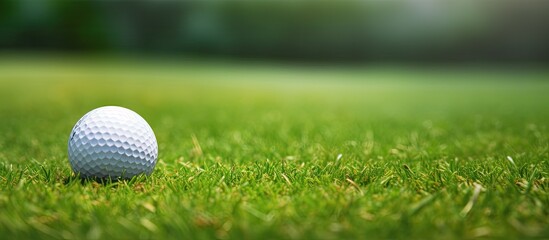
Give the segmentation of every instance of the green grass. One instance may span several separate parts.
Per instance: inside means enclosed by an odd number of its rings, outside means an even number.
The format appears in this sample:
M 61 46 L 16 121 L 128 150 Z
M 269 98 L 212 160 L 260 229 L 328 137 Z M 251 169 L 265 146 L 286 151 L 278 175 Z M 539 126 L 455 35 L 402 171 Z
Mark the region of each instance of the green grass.
M 0 57 L 0 234 L 4 238 L 133 239 L 137 238 L 220 239 L 311 239 L 414 238 L 456 239 L 484 237 L 501 238 L 549 238 L 549 173 L 548 134 L 549 72 L 542 70 L 455 68 L 422 69 L 391 67 L 316 68 L 312 66 L 285 67 L 281 65 L 199 61 L 135 61 L 124 59 L 78 58 L 20 58 Z M 159 161 L 153 174 L 124 181 L 102 184 L 73 178 L 66 154 L 68 136 L 75 122 L 89 110 L 104 105 L 121 105 L 137 111 L 151 124 L 159 144 Z

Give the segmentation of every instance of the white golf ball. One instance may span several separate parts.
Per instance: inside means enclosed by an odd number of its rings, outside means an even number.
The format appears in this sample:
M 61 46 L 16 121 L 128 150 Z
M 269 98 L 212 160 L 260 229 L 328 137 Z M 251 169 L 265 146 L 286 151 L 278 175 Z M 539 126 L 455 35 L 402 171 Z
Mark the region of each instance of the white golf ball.
M 95 109 L 87 113 L 75 124 L 70 135 L 68 143 L 68 154 L 70 164 L 74 172 L 85 178 L 129 178 L 141 174 L 151 174 L 156 164 L 158 155 L 158 145 L 153 131 L 149 125 L 140 115 L 126 108 L 114 106 L 108 106 Z

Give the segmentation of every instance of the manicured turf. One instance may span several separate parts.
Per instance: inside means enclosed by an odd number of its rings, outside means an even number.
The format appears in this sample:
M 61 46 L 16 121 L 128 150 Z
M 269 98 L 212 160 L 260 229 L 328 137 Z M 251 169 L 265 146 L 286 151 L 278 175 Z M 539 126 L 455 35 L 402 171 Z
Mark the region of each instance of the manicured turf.
M 541 70 L 462 68 L 340 67 L 288 66 L 251 63 L 173 61 L 94 58 L 20 58 L 5 56 L 0 59 L 0 236 L 5 239 L 23 238 L 116 239 L 154 238 L 201 239 L 305 239 L 414 238 L 456 239 L 483 237 L 510 238 L 549 238 L 549 156 L 548 152 L 549 94 L 549 72 Z M 103 105 L 120 105 L 139 112 L 154 128 L 159 144 L 159 161 L 152 176 L 105 184 L 74 178 L 67 159 L 67 142 L 72 126 L 87 111 Z

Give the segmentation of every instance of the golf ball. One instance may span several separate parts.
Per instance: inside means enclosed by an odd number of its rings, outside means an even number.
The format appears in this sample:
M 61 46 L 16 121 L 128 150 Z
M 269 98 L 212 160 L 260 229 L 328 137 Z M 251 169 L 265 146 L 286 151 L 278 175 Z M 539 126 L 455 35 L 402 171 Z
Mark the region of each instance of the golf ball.
M 143 173 L 148 175 L 152 173 L 157 161 L 158 149 L 156 138 L 153 131 L 147 122 L 139 115 L 133 111 L 122 107 L 112 106 L 105 106 L 93 110 L 84 115 L 74 126 L 68 140 L 68 154 L 70 164 L 74 172 L 85 178 L 129 178 Z

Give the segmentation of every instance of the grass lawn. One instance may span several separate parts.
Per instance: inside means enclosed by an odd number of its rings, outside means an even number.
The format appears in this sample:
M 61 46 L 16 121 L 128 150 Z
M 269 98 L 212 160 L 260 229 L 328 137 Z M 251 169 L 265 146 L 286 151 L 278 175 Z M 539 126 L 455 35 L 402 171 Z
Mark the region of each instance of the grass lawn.
M 164 238 L 191 239 L 363 239 L 394 238 L 411 239 L 512 238 L 549 238 L 549 81 L 549 71 L 537 69 L 495 69 L 472 68 L 336 67 L 292 66 L 214 61 L 179 61 L 115 59 L 110 58 L 24 57 L 5 55 L 0 58 L 0 235 L 4 239 L 27 238 L 109 239 Z M 74 179 L 67 157 L 67 138 L 75 122 L 91 109 L 105 105 L 120 105 L 136 111 L 147 120 L 155 132 L 159 145 L 159 161 L 151 176 L 104 184 Z

